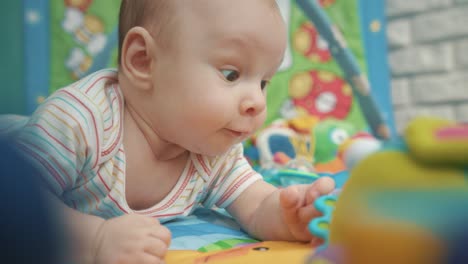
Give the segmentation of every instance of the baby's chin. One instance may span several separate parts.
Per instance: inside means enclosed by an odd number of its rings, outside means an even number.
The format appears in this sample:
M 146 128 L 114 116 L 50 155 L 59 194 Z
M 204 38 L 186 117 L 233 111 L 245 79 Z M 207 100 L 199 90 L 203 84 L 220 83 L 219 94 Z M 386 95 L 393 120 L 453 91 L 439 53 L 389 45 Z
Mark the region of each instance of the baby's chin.
M 189 149 L 189 151 L 197 154 L 210 157 L 214 157 L 222 155 L 229 151 L 233 146 L 237 144 L 236 142 L 235 144 L 233 144 L 225 146 L 216 146 L 208 147 L 207 145 L 194 149 L 194 151 L 193 151 Z

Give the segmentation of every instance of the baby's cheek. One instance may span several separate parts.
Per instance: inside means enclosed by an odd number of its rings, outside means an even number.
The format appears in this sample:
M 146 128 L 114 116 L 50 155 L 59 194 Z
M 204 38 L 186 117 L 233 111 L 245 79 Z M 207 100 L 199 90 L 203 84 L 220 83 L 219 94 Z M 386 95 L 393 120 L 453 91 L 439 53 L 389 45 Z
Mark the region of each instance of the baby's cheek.
M 266 107 L 262 112 L 262 113 L 257 116 L 257 122 L 255 130 L 259 129 L 264 123 L 266 119 L 267 113 Z

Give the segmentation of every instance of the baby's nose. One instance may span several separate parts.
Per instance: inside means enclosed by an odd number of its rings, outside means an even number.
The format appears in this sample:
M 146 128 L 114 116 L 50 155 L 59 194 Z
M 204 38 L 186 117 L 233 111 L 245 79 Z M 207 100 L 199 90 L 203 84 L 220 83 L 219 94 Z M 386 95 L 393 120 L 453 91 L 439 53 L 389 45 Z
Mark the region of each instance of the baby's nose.
M 265 96 L 261 90 L 259 88 L 259 91 L 251 94 L 251 95 L 245 98 L 241 103 L 240 107 L 240 111 L 242 115 L 255 116 L 261 113 L 265 110 L 266 106 L 266 100 Z

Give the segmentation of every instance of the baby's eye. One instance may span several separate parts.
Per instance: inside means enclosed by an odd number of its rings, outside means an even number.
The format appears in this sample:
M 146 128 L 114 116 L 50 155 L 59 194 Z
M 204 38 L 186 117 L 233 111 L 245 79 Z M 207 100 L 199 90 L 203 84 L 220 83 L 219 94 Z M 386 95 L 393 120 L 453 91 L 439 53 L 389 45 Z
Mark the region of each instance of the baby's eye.
M 227 81 L 232 82 L 236 81 L 239 77 L 240 75 L 238 71 L 234 70 L 221 70 L 221 72 L 224 76 Z
M 269 83 L 270 82 L 266 80 L 262 80 L 261 83 L 261 89 L 264 90 Z

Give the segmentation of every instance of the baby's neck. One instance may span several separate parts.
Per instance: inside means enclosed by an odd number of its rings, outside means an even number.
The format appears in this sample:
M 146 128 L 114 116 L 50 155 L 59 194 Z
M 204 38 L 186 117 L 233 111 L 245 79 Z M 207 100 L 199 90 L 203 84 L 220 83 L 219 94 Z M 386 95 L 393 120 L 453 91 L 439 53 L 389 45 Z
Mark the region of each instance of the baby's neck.
M 167 161 L 175 159 L 186 153 L 188 151 L 178 145 L 168 142 L 161 138 L 159 136 L 133 109 L 130 105 L 126 105 L 124 113 L 124 123 L 126 128 L 131 128 L 126 132 L 132 133 L 136 133 L 135 137 L 144 137 L 156 160 L 163 161 Z

